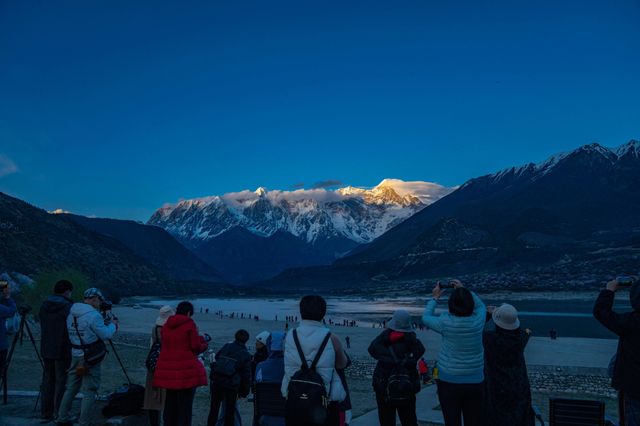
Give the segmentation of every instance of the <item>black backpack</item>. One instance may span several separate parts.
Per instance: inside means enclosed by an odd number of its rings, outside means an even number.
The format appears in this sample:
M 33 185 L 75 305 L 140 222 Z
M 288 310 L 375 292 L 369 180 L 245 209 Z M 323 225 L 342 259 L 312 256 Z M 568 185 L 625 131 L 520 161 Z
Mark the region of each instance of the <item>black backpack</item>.
M 136 384 L 125 384 L 115 392 L 109 395 L 107 404 L 102 411 L 103 416 L 109 418 L 116 416 L 125 416 L 141 414 L 143 405 L 145 388 L 144 387 Z
M 297 425 L 301 424 L 310 425 L 324 425 L 327 419 L 328 413 L 329 398 L 327 394 L 324 382 L 320 374 L 316 370 L 317 364 L 330 338 L 330 333 L 328 333 L 323 340 L 311 365 L 308 365 L 297 335 L 297 330 L 293 329 L 293 338 L 302 364 L 300 370 L 293 374 L 288 385 L 288 392 L 286 404 L 286 424 L 291 425 Z
M 161 345 L 160 339 L 158 338 L 158 334 L 157 329 L 160 327 L 158 326 L 154 329 L 155 337 L 155 342 L 152 346 L 149 352 L 145 361 L 145 365 L 148 370 L 153 373 L 155 371 L 159 356 L 160 355 Z
M 390 345 L 389 349 L 394 362 L 394 366 L 391 371 L 388 378 L 385 393 L 386 401 L 390 406 L 398 408 L 406 407 L 411 401 L 415 393 L 414 381 L 410 375 L 409 371 L 406 367 L 406 356 L 399 360 L 396 355 L 392 347 Z

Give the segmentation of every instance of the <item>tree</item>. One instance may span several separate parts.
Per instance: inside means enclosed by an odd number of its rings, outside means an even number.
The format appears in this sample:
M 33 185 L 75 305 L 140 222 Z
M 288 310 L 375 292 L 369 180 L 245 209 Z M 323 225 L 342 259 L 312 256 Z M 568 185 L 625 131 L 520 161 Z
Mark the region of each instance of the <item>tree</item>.
M 82 296 L 85 290 L 90 287 L 89 278 L 81 272 L 73 269 L 64 269 L 66 270 L 48 271 L 42 272 L 36 276 L 33 285 L 22 287 L 22 294 L 24 302 L 32 308 L 36 318 L 43 301 L 53 293 L 53 289 L 56 282 L 63 279 L 70 281 L 73 285 L 73 291 L 71 297 L 74 301 L 82 301 Z

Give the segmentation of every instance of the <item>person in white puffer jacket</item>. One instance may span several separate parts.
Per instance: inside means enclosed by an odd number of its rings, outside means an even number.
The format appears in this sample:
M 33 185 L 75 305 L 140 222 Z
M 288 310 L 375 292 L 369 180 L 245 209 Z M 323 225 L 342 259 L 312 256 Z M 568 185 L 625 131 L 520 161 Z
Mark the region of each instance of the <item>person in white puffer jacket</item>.
M 327 426 L 339 426 L 340 411 L 338 403 L 346 399 L 346 393 L 336 369 L 342 369 L 347 366 L 348 360 L 338 337 L 332 334 L 318 362 L 316 370 L 323 380 L 330 402 Z M 302 320 L 296 329 L 301 348 L 309 365 L 311 364 L 326 335 L 331 332 L 322 324 L 327 309 L 326 301 L 319 295 L 307 295 L 300 300 L 300 312 Z M 281 388 L 282 395 L 286 398 L 291 377 L 301 368 L 302 364 L 293 337 L 291 330 L 285 338 L 284 362 L 285 370 Z
M 70 413 L 72 403 L 77 393 L 82 389 L 83 397 L 78 425 L 90 425 L 94 402 L 100 383 L 101 361 L 94 365 L 90 365 L 84 360 L 85 352 L 84 347 L 94 344 L 99 340 L 106 341 L 112 338 L 117 329 L 118 321 L 114 318 L 110 324 L 106 324 L 104 319 L 99 311 L 100 305 L 104 299 L 102 293 L 97 288 L 90 288 L 83 293 L 84 303 L 74 303 L 67 318 L 67 328 L 72 348 L 72 361 L 68 373 L 66 389 L 58 412 L 57 425 L 63 426 L 72 425 Z

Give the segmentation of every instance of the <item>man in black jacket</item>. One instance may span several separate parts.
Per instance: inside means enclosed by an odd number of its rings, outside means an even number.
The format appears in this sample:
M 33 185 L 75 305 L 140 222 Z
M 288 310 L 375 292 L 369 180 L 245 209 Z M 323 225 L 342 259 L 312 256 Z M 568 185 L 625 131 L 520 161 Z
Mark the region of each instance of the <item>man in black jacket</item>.
M 54 294 L 49 296 L 42 304 L 39 313 L 41 328 L 41 352 L 44 362 L 44 369 L 42 383 L 42 399 L 41 416 L 43 420 L 52 420 L 60 405 L 65 389 L 67 374 L 71 361 L 71 345 L 68 337 L 66 320 L 73 302 L 70 298 L 73 287 L 72 283 L 66 280 L 59 280 L 54 287 Z
M 601 292 L 595 304 L 593 313 L 596 319 L 619 337 L 617 353 L 611 385 L 622 393 L 624 401 L 624 413 L 627 426 L 640 426 L 640 282 L 635 281 L 630 290 L 630 302 L 634 311 L 621 314 L 613 311 L 614 296 L 619 287 L 619 283 L 616 279 L 607 283 L 606 289 Z
M 235 341 L 224 345 L 218 352 L 215 357 L 216 362 L 211 366 L 211 406 L 208 418 L 208 426 L 215 426 L 222 401 L 225 401 L 225 411 L 224 426 L 234 426 L 237 397 L 244 398 L 249 394 L 251 383 L 251 356 L 246 347 L 246 343 L 249 339 L 249 333 L 242 329 L 235 332 Z

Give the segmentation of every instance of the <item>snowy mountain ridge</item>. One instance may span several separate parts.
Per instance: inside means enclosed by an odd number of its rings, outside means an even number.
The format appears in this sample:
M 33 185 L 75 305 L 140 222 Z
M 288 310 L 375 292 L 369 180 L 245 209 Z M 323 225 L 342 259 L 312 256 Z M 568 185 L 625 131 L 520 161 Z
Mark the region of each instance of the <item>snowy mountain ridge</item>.
M 396 179 L 385 179 L 378 185 L 370 189 L 349 186 L 335 190 L 317 189 L 302 189 L 293 191 L 271 190 L 260 187 L 254 191 L 249 190 L 181 201 L 176 204 L 164 206 L 156 211 L 149 220 L 148 224 L 159 226 L 165 229 L 191 248 L 196 247 L 235 227 L 242 227 L 259 236 L 269 237 L 278 231 L 284 231 L 312 244 L 336 238 L 345 238 L 360 244 L 370 242 L 386 231 L 454 190 L 434 183 L 420 181 L 408 182 Z

